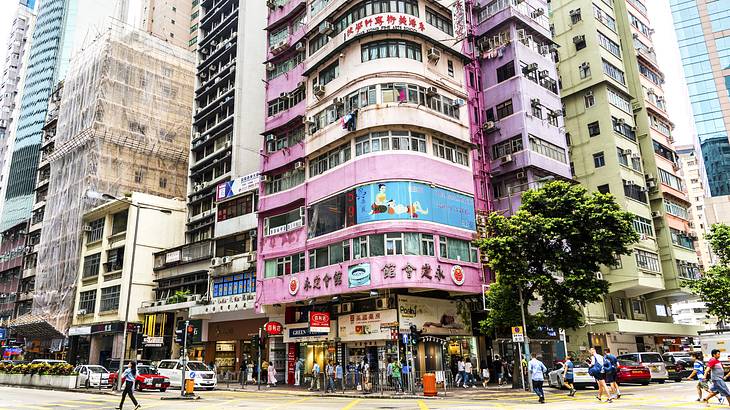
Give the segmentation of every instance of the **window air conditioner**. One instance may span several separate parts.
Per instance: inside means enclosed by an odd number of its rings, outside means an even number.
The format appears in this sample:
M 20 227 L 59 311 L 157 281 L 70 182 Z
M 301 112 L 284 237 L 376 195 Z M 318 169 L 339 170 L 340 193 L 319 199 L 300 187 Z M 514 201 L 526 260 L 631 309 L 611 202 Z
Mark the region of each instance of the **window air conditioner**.
M 433 47 L 428 50 L 427 55 L 428 60 L 432 62 L 438 62 L 441 57 L 441 51 L 438 49 Z
M 501 164 L 503 165 L 509 163 L 513 161 L 513 158 L 511 154 L 508 154 L 502 157 L 501 158 Z
M 305 164 L 304 161 L 297 161 L 294 166 L 294 169 L 297 170 L 302 170 L 305 168 Z
M 437 88 L 432 86 L 427 88 L 427 95 L 430 97 L 435 96 L 438 92 Z
M 276 140 L 276 136 L 273 134 L 268 134 L 267 136 L 266 134 L 265 141 L 268 142 L 272 142 Z
M 83 230 L 86 232 L 90 232 L 92 231 L 92 227 L 88 225 L 84 225 Z
M 274 63 L 268 62 L 270 63 L 266 63 L 266 70 L 270 72 L 274 71 L 276 67 Z
M 325 86 L 323 85 L 317 84 L 313 86 L 313 93 L 317 96 L 323 96 L 325 93 Z

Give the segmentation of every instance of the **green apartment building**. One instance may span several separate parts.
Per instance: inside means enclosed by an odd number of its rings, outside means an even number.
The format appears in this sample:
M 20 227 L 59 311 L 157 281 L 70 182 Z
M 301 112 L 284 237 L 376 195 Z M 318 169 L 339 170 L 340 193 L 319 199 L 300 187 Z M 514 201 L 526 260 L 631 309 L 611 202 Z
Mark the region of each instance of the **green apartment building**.
M 624 208 L 635 215 L 634 227 L 642 237 L 631 255 L 621 257 L 614 266 L 604 268 L 601 273 L 611 284 L 610 293 L 602 302 L 586 308 L 586 327 L 568 333 L 570 350 L 580 353 L 589 347 L 611 348 L 614 353 L 678 350 L 686 336 L 696 336 L 697 327 L 672 323 L 671 304 L 688 296 L 681 282 L 699 276 L 699 266 L 693 243 L 693 227 L 688 214 L 689 201 L 684 183 L 679 175 L 679 159 L 673 147 L 672 122 L 667 113 L 662 87 L 664 80 L 654 52 L 651 26 L 645 6 L 638 0 L 552 0 L 551 19 L 558 48 L 561 90 L 572 169 L 575 179 L 590 189 L 613 194 Z

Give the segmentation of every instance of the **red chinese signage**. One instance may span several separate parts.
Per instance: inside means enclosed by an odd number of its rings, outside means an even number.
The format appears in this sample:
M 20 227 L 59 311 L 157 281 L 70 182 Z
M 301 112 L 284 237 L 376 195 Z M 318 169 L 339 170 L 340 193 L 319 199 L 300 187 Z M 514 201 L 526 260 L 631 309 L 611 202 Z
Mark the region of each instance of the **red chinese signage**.
M 417 18 L 409 15 L 401 14 L 380 14 L 367 17 L 355 22 L 345 29 L 343 33 L 345 41 L 353 37 L 367 33 L 383 30 L 396 30 L 418 32 L 425 32 L 425 23 Z
M 274 321 L 269 321 L 271 322 L 267 322 L 264 326 L 265 331 L 270 335 L 278 335 L 282 334 L 283 330 L 283 327 L 281 323 Z
M 329 312 L 309 312 L 309 324 L 310 332 L 314 332 L 329 333 L 330 329 L 330 316 Z

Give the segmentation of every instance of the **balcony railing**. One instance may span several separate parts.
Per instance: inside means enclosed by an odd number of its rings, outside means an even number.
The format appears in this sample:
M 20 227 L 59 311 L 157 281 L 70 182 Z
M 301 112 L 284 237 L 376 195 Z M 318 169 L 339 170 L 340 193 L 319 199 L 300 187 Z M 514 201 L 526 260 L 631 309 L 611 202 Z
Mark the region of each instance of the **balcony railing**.
M 169 249 L 165 251 L 156 253 L 154 256 L 154 269 L 157 270 L 196 261 L 210 259 L 213 255 L 212 241 L 208 240 L 189 244 L 177 248 Z
M 549 19 L 546 14 L 546 10 L 535 8 L 524 1 L 512 0 L 495 0 L 485 6 L 478 14 L 478 21 L 480 24 L 508 7 L 513 7 L 516 11 L 534 21 L 545 30 L 549 30 L 550 26 Z

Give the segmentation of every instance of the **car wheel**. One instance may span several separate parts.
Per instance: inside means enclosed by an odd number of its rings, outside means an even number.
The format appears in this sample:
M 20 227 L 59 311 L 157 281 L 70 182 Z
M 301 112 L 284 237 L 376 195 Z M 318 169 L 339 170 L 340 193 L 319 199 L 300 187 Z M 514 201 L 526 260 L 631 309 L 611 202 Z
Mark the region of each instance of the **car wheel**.
M 163 393 L 166 391 L 166 388 L 160 388 L 159 391 Z
M 641 384 L 642 386 L 646 386 L 650 384 L 650 382 L 646 381 L 648 382 L 642 382 Z
M 210 391 L 214 390 L 214 387 L 210 387 L 206 388 L 206 390 Z
M 86 379 L 86 381 L 84 383 L 84 387 L 87 389 L 91 388 L 90 387 L 90 383 L 88 379 Z

